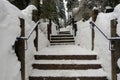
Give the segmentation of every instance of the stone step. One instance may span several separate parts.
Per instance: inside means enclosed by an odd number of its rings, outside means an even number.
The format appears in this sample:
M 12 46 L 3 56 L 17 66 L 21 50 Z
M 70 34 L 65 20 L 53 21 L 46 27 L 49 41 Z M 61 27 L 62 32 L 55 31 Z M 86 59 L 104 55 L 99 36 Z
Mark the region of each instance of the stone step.
M 68 70 L 75 69 L 73 70 L 78 70 L 82 69 L 80 70 L 93 69 L 97 69 L 101 68 L 101 65 L 99 64 L 35 64 L 35 63 L 32 65 L 34 69 L 48 70 L 63 70 L 63 69 Z
M 49 42 L 51 43 L 71 43 L 76 41 L 73 40 L 55 40 L 53 41 L 53 40 Z
M 75 45 L 75 42 L 72 42 L 68 43 L 50 43 L 51 46 L 56 45 Z
M 106 74 L 102 69 L 92 70 L 40 70 L 34 69 L 34 70 L 30 77 L 29 76 L 29 80 L 109 80 L 106 78 Z
M 66 34 L 64 35 L 51 35 L 51 37 L 73 37 L 73 35 Z
M 51 37 L 51 40 L 74 40 L 74 38 L 72 37 Z
M 96 60 L 97 59 L 97 55 L 36 55 L 34 56 L 36 60 Z
M 60 31 L 59 34 L 70 34 L 70 31 Z
M 109 80 L 105 77 L 29 77 L 29 80 Z

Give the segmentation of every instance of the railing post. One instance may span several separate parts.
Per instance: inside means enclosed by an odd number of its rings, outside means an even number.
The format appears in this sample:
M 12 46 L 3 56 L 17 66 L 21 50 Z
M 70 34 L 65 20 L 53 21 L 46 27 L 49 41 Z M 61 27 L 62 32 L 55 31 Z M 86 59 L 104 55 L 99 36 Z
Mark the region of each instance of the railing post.
M 111 75 L 112 79 L 113 80 L 117 80 L 117 72 L 119 72 L 119 69 L 117 65 L 117 61 L 120 56 L 120 40 L 111 40 L 111 48 L 112 46 L 111 54 L 111 58 L 112 64 L 111 62 L 112 68 L 111 72 L 112 70 L 112 77 Z M 113 20 L 111 20 L 111 37 L 118 37 L 117 32 L 116 34 L 117 23 L 115 19 Z
M 38 51 L 38 24 L 35 29 L 36 33 L 36 36 L 34 40 L 34 44 L 36 48 L 36 51 Z
M 19 37 L 15 43 L 15 51 L 18 57 L 18 59 L 21 63 L 21 76 L 22 80 L 25 80 L 25 40 L 20 38 Z M 20 23 L 21 33 L 20 37 L 25 37 L 25 23 L 24 19 L 20 18 Z
M 93 10 L 92 15 L 92 21 L 95 22 L 97 18 L 98 14 L 99 11 L 96 9 L 97 10 Z M 91 50 L 94 50 L 94 40 L 95 36 L 94 25 L 92 28 L 92 46 Z
M 51 29 L 52 25 L 51 18 L 49 21 L 49 24 L 47 24 L 47 28 L 48 40 L 50 40 Z
M 77 24 L 75 22 L 74 18 L 72 18 L 72 27 L 73 25 L 72 29 L 74 30 L 74 36 L 76 36 L 77 28 Z
M 36 36 L 34 40 L 34 45 L 36 49 L 37 52 L 38 50 L 38 24 L 35 29 L 36 32 Z M 33 10 L 33 11 L 32 15 L 33 13 L 32 20 L 36 22 L 40 19 L 39 18 L 38 10 Z

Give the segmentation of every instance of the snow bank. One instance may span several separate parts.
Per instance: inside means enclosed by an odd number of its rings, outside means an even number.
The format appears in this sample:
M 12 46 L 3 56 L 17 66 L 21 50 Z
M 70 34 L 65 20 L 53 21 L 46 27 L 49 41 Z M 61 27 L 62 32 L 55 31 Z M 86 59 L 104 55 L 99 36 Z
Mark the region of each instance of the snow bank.
M 22 15 L 19 9 L 18 9 L 14 6 L 9 3 L 8 1 L 4 0 L 0 0 L 0 11 L 1 9 L 0 14 L 0 79 L 3 80 L 19 80 L 20 78 L 20 62 L 19 62 L 15 53 L 13 49 L 12 50 L 12 46 L 13 46 L 16 39 L 16 36 L 17 38 L 20 34 L 20 29 L 19 25 L 20 27 L 19 17 Z
M 100 60 L 102 61 L 102 65 L 104 69 L 108 74 L 108 78 L 111 79 L 111 51 L 109 49 L 109 40 L 106 39 L 99 31 L 95 29 L 95 51 L 99 53 L 98 55 Z M 105 34 L 106 35 L 109 37 L 110 37 L 110 21 L 115 18 L 113 16 L 112 17 L 113 13 L 109 13 L 103 14 L 105 13 L 100 13 L 97 18 L 96 22 L 95 23 Z
M 85 22 L 82 21 L 82 20 L 78 22 L 77 23 L 77 29 L 78 27 L 77 35 L 75 39 L 76 44 L 81 46 L 82 47 L 90 50 L 91 48 L 91 31 L 90 24 L 89 23 L 91 19 Z
M 108 74 L 108 78 L 111 80 L 111 66 L 110 68 L 111 64 L 111 53 L 109 49 L 109 42 L 96 28 L 95 30 L 95 47 L 94 51 L 98 53 L 99 53 L 98 56 L 98 58 L 102 61 L 102 65 L 104 69 Z M 110 37 L 110 20 L 117 18 L 118 18 L 117 32 L 120 36 L 120 22 L 119 24 L 120 18 L 120 4 L 115 8 L 114 12 L 110 13 L 99 13 L 99 14 L 95 23 L 105 34 L 106 35 L 109 37 Z M 90 20 L 89 20 L 85 22 L 80 21 L 78 22 L 77 23 L 78 29 L 76 39 L 76 44 L 80 44 L 80 46 L 88 49 L 91 49 L 91 31 L 89 23 Z M 118 65 L 119 63 L 120 61 L 118 61 Z M 119 77 L 119 74 L 118 75 Z
M 119 4 L 115 7 L 114 12 L 115 16 L 118 20 L 116 21 L 118 21 L 117 28 L 117 33 L 120 37 L 120 4 Z M 120 58 L 117 63 L 118 63 L 119 69 L 120 67 Z M 116 76 L 118 76 L 118 80 L 120 80 L 120 73 Z
M 34 7 L 36 6 L 31 5 L 26 8 L 26 9 L 21 11 L 17 8 L 8 2 L 9 1 L 4 0 L 0 0 L 0 11 L 1 9 L 0 16 L 0 45 L 1 43 L 0 48 L 0 72 L 1 72 L 0 76 L 1 80 L 19 80 L 21 79 L 20 66 L 20 62 L 19 62 L 17 57 L 13 49 L 12 48 L 13 44 L 14 45 L 16 38 L 20 36 L 20 22 L 19 17 L 23 18 L 25 21 L 25 36 L 28 37 L 28 35 L 31 31 L 33 28 L 35 24 L 34 20 L 33 22 L 32 19 L 32 10 L 37 8 Z M 26 80 L 28 79 L 28 77 L 32 70 L 32 66 L 31 66 L 33 58 L 34 53 L 36 53 L 36 52 L 33 41 L 34 41 L 35 37 L 35 32 L 33 32 L 33 33 L 27 42 L 28 42 L 28 47 L 29 45 L 28 49 L 27 49 L 25 54 L 26 58 L 25 59 L 26 63 L 25 67 L 26 65 Z M 46 46 L 48 43 L 47 39 L 43 33 L 39 32 L 39 37 L 43 39 L 41 42 L 41 43 L 45 43 L 43 45 L 39 44 L 40 45 L 46 47 Z

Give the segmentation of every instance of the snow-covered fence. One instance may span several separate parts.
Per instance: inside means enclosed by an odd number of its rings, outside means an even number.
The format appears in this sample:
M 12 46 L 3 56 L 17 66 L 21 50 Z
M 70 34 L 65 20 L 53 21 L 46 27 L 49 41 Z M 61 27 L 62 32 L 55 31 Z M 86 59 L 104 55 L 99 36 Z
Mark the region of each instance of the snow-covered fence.
M 111 72 L 112 70 L 111 75 L 111 79 L 113 80 L 117 80 L 117 73 L 119 72 L 119 68 L 118 67 L 117 62 L 120 57 L 120 38 L 117 34 L 117 23 L 115 19 L 114 19 L 112 20 L 111 21 L 111 37 L 108 37 L 100 28 L 96 26 L 94 22 L 90 22 L 90 23 L 92 26 L 92 30 L 94 31 L 94 28 L 96 28 L 106 39 L 110 41 L 109 48 L 109 49 L 111 52 L 111 68 L 112 66 L 111 70 L 112 68 Z M 93 44 L 92 45 L 94 46 L 94 41 L 92 41 Z M 95 31 L 94 33 L 93 31 L 94 34 L 91 35 L 95 35 Z

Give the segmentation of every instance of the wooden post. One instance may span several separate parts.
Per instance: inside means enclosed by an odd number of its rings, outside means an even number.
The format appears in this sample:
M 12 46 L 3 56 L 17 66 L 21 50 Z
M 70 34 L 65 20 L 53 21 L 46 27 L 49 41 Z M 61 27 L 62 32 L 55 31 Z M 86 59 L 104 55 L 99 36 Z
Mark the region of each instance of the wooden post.
M 92 21 L 95 22 L 97 18 L 98 12 L 100 11 L 96 10 L 93 10 L 92 15 Z M 94 50 L 94 40 L 95 36 L 94 25 L 92 28 L 92 46 L 91 50 Z
M 20 38 L 19 37 L 15 43 L 15 51 L 18 57 L 18 59 L 21 63 L 21 74 L 22 80 L 25 80 L 25 40 Z M 20 23 L 21 33 L 20 37 L 25 37 L 25 23 L 24 19 L 20 18 Z
M 77 24 L 75 22 L 74 24 L 74 34 L 76 37 L 77 28 Z
M 50 18 L 49 23 L 47 26 L 47 28 L 48 40 L 50 40 L 50 35 L 52 31 L 51 32 L 52 23 Z
M 77 28 L 77 24 L 75 22 L 74 18 L 72 18 L 72 27 L 73 25 L 72 29 L 74 30 L 74 36 L 76 36 Z
M 112 48 L 111 53 L 111 58 L 112 64 L 111 62 L 112 68 L 111 72 L 112 70 L 112 77 L 111 75 L 112 79 L 113 80 L 117 80 L 117 72 L 119 72 L 119 69 L 117 65 L 117 61 L 120 57 L 120 40 L 111 40 L 111 44 Z M 118 37 L 117 33 L 116 32 L 117 24 L 116 20 L 111 20 L 111 37 Z
M 36 33 L 36 38 L 34 40 L 34 45 L 36 49 L 37 52 L 38 50 L 38 24 L 35 29 Z M 32 15 L 33 13 L 32 19 L 33 21 L 37 22 L 39 20 L 38 11 L 39 10 L 33 10 L 33 11 Z
M 34 40 L 34 44 L 37 52 L 38 50 L 38 24 L 35 29 L 36 33 L 36 36 Z

